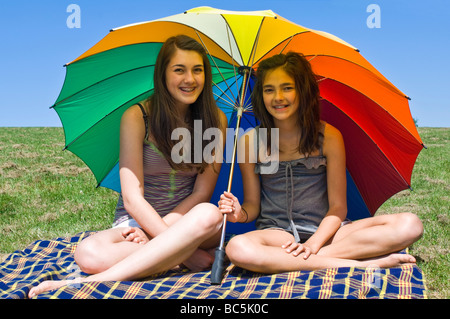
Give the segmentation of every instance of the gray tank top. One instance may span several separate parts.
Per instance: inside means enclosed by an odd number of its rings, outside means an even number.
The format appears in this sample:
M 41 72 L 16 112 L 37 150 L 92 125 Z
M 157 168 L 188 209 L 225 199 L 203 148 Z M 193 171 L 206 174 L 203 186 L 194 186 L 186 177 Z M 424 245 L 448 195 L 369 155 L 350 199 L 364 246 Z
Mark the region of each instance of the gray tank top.
M 306 158 L 301 158 L 290 161 L 280 161 L 278 171 L 272 174 L 260 174 L 261 188 L 261 209 L 260 214 L 256 221 L 256 229 L 281 228 L 293 234 L 297 242 L 304 242 L 316 231 L 320 223 L 327 213 L 329 208 L 327 192 L 326 163 L 327 165 L 326 157 L 323 156 L 323 150 L 321 145 L 319 155 Z M 270 164 L 257 163 L 255 169 L 255 173 L 259 174 L 261 171 L 261 166 Z

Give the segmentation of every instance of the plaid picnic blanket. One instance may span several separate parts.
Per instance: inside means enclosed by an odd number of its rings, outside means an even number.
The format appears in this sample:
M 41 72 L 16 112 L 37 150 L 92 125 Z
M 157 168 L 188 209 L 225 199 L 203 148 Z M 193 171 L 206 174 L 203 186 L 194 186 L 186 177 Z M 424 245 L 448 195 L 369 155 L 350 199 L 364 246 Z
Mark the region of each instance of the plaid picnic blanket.
M 223 283 L 217 286 L 210 284 L 210 271 L 194 273 L 186 270 L 170 271 L 150 277 L 140 281 L 128 281 L 94 282 L 65 286 L 57 290 L 38 295 L 38 298 L 67 299 L 179 299 L 252 299 L 259 298 L 294 299 L 307 298 L 311 299 L 328 298 L 403 298 L 407 299 L 418 298 L 426 298 L 426 289 L 422 271 L 416 265 L 385 269 L 369 269 L 352 267 L 327 269 L 314 271 L 300 271 L 269 275 L 254 273 L 229 265 L 225 272 Z M 23 250 L 12 253 L 0 266 L 0 299 L 19 299 L 26 298 L 30 288 L 45 280 L 60 280 L 86 275 L 81 272 L 74 261 L 73 254 L 78 243 L 93 232 L 83 232 L 71 237 L 63 237 L 50 240 L 38 240 Z

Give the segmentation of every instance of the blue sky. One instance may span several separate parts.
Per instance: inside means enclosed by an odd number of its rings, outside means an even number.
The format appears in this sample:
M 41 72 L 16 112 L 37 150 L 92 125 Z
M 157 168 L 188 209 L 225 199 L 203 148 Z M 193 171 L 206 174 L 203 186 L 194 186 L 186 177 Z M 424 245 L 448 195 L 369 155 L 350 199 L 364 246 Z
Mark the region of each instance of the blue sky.
M 57 113 L 49 108 L 55 101 L 62 86 L 65 75 L 64 64 L 73 60 L 105 36 L 110 29 L 132 23 L 151 20 L 179 13 L 197 6 L 208 6 L 229 10 L 245 11 L 270 9 L 281 16 L 303 26 L 332 33 L 360 49 L 362 55 L 387 77 L 390 81 L 411 98 L 410 106 L 413 117 L 418 120 L 419 126 L 440 127 L 450 127 L 450 103 L 448 98 L 450 87 L 450 64 L 449 60 L 450 16 L 448 1 L 444 0 L 233 0 L 222 1 L 170 0 L 164 1 L 144 0 L 0 0 L 0 28 L 1 32 L 0 73 L 1 100 L 0 105 L 0 126 L 61 126 Z M 77 4 L 81 10 L 80 28 L 69 28 L 66 22 L 71 12 L 66 11 L 70 4 Z M 368 28 L 367 19 L 373 12 L 366 12 L 369 4 L 377 4 L 380 9 L 380 28 Z

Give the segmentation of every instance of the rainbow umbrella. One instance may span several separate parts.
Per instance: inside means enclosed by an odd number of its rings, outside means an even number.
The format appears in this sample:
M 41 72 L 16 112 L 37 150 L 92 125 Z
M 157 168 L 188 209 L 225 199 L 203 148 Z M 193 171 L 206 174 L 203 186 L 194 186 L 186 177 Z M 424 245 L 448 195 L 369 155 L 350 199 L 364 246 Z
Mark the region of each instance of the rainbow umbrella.
M 67 149 L 79 156 L 92 170 L 99 185 L 120 191 L 118 170 L 119 146 L 119 121 L 124 111 L 133 104 L 150 96 L 153 91 L 152 74 L 157 55 L 164 41 L 170 36 L 185 34 L 201 42 L 208 51 L 213 69 L 213 82 L 217 105 L 228 113 L 231 127 L 246 127 L 258 124 L 251 115 L 250 94 L 254 80 L 254 70 L 262 59 L 282 52 L 295 51 L 303 53 L 310 61 L 319 83 L 322 102 L 322 118 L 342 132 L 346 146 L 347 170 L 348 218 L 356 219 L 372 216 L 381 204 L 397 192 L 410 187 L 412 170 L 416 159 L 423 146 L 409 110 L 408 97 L 391 83 L 364 58 L 355 47 L 328 33 L 309 29 L 289 21 L 271 11 L 235 12 L 200 6 L 180 14 L 148 22 L 138 23 L 114 29 L 108 35 L 78 58 L 68 64 L 66 78 L 60 94 L 53 107 L 59 115 L 64 128 Z M 224 178 L 220 177 L 216 193 L 222 193 L 226 188 L 223 183 Z M 230 186 L 233 169 L 224 164 L 225 170 L 231 171 L 226 185 Z M 240 197 L 239 191 L 232 191 Z

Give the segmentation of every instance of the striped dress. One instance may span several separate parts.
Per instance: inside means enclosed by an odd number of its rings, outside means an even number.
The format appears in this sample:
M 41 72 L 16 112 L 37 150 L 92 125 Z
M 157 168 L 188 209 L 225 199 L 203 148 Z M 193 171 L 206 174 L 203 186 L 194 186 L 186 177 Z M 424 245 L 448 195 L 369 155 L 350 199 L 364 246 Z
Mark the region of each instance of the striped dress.
M 144 179 L 144 196 L 148 203 L 163 217 L 169 213 L 183 200 L 192 193 L 197 174 L 196 170 L 188 171 L 179 171 L 172 169 L 167 161 L 162 154 L 152 142 L 145 141 L 143 151 Z M 116 207 L 113 227 L 118 225 L 127 220 L 132 219 L 124 207 L 122 195 L 121 193 Z

